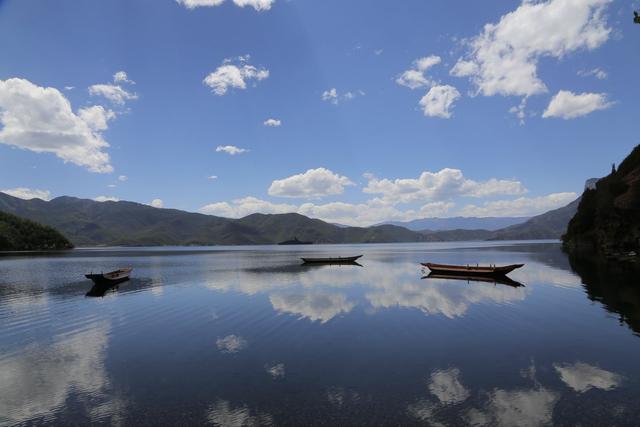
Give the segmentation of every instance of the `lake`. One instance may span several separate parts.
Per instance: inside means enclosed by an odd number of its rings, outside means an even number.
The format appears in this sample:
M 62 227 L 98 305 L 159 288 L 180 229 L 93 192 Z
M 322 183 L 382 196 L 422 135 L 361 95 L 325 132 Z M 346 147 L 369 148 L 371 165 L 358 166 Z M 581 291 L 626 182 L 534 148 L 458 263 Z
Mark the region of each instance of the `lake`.
M 640 421 L 640 290 L 636 271 L 568 258 L 556 242 L 456 243 L 179 248 L 137 248 L 79 249 L 63 254 L 0 257 L 0 425 L 39 424 L 226 425 L 637 425 Z M 527 264 L 509 276 L 526 286 L 427 278 L 418 263 L 427 261 L 456 264 Z M 100 297 L 84 296 L 92 286 L 82 275 L 127 266 L 134 267 L 132 279 Z M 300 255 L 363 255 L 360 265 L 301 266 Z

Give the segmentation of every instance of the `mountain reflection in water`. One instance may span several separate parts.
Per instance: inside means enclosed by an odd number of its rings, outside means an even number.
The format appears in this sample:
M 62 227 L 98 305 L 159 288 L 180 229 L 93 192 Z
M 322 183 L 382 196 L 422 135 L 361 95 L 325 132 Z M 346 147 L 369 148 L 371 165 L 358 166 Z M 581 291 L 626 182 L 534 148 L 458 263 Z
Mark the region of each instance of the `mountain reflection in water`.
M 360 267 L 343 265 L 301 266 L 297 259 L 308 249 L 274 248 L 137 250 L 72 251 L 73 255 L 35 258 L 15 257 L 0 260 L 0 425 L 41 424 L 301 425 L 613 425 L 637 425 L 639 418 L 640 379 L 638 327 L 640 301 L 634 279 L 638 273 L 629 267 L 568 258 L 557 244 L 474 244 L 438 244 L 330 246 L 331 252 L 364 253 Z M 525 267 L 511 274 L 513 281 L 526 287 L 433 277 L 423 280 L 419 263 L 427 259 L 449 264 L 484 263 L 526 263 Z M 91 284 L 77 278 L 93 268 L 123 265 L 133 265 L 137 275 L 104 298 L 84 298 Z

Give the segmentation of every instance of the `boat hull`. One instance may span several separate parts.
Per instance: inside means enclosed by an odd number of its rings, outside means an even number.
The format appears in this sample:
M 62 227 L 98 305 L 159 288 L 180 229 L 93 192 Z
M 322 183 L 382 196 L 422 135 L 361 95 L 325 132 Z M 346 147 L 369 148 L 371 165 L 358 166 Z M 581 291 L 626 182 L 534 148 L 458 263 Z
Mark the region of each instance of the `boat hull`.
M 87 274 L 84 276 L 88 279 L 92 280 L 95 285 L 106 286 L 112 286 L 129 280 L 132 269 L 130 268 L 126 268 L 106 273 L 92 274 Z
M 516 269 L 523 267 L 525 264 L 517 264 L 502 266 L 490 267 L 449 265 L 429 263 L 422 263 L 422 265 L 428 268 L 432 273 L 440 275 L 476 276 L 481 277 L 497 277 L 504 276 Z
M 311 263 L 334 264 L 343 264 L 354 263 L 364 255 L 358 255 L 360 256 L 346 257 L 335 257 L 317 258 L 303 257 L 301 258 L 304 263 L 313 264 Z

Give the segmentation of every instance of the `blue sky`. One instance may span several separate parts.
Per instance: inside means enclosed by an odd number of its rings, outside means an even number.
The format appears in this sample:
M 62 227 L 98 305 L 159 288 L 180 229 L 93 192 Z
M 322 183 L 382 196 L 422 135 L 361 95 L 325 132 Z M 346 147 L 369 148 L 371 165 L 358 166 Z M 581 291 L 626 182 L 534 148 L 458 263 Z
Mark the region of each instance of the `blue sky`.
M 90 198 L 126 200 L 225 216 L 294 211 L 330 221 L 356 225 L 433 216 L 504 216 L 536 214 L 568 203 L 581 192 L 586 178 L 604 175 L 637 144 L 639 44 L 640 26 L 632 24 L 633 6 L 624 1 L 574 0 L 477 2 L 406 0 L 395 2 L 312 0 L 158 0 L 86 1 L 0 0 L 0 190 L 19 196 L 50 198 L 65 195 Z

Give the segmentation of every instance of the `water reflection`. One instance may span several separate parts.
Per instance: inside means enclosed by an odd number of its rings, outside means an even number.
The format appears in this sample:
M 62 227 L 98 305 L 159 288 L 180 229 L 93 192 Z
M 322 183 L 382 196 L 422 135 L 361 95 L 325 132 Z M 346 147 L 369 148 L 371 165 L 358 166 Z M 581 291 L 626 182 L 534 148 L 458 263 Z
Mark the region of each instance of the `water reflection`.
M 87 297 L 104 297 L 108 293 L 114 293 L 118 291 L 119 286 L 117 285 L 94 284 L 90 290 L 86 294 Z
M 407 405 L 407 413 L 418 420 L 434 425 L 465 424 L 476 426 L 498 425 L 503 426 L 540 426 L 552 424 L 554 417 L 554 410 L 562 396 L 561 391 L 542 385 L 536 377 L 536 367 L 532 364 L 524 373 L 524 377 L 531 381 L 532 386 L 513 389 L 495 388 L 488 392 L 480 390 L 474 392 L 462 382 L 460 368 L 451 368 L 432 372 L 428 385 L 428 390 L 437 399 L 423 398 Z M 621 375 L 581 362 L 568 364 L 552 364 L 562 381 L 578 393 L 584 393 L 593 388 L 605 391 L 613 390 L 619 383 Z M 479 407 L 472 402 L 483 402 Z M 470 400 L 470 405 L 462 405 Z M 446 407 L 453 407 L 447 412 Z
M 56 413 L 61 410 L 72 396 L 83 401 L 90 409 L 87 415 L 93 422 L 115 420 L 125 409 L 124 402 L 114 395 L 105 368 L 105 359 L 110 327 L 105 323 L 101 323 L 69 336 L 60 336 L 51 343 L 33 344 L 16 353 L 3 355 L 0 361 L 0 412 L 5 418 L 4 422 L 10 424 L 36 420 L 51 422 Z
M 454 275 L 450 275 L 429 273 L 427 276 L 423 276 L 422 279 L 435 279 L 452 280 L 466 282 L 468 283 L 473 282 L 489 283 L 494 284 L 499 284 L 509 286 L 516 288 L 521 287 L 525 287 L 525 285 L 512 279 L 507 276 L 488 277 L 476 276 Z
M 222 338 L 217 339 L 216 344 L 219 350 L 224 353 L 236 353 L 244 349 L 248 346 L 247 340 L 240 336 L 233 335 L 229 335 Z
M 273 418 L 270 414 L 252 411 L 245 405 L 233 406 L 229 401 L 223 400 L 219 400 L 209 408 L 207 418 L 210 424 L 215 426 L 228 427 L 263 426 L 267 426 L 274 425 Z
M 297 293 L 279 294 L 274 294 L 268 297 L 274 309 L 278 312 L 299 315 L 299 318 L 306 318 L 312 321 L 318 321 L 325 323 L 342 313 L 348 313 L 353 308 L 355 304 L 349 301 L 345 295 L 340 293 L 332 293 L 312 291 L 302 291 Z
M 248 295 L 267 293 L 275 311 L 296 315 L 300 318 L 325 323 L 339 315 L 349 313 L 357 304 L 369 306 L 375 309 L 406 308 L 417 309 L 428 315 L 443 315 L 449 318 L 463 317 L 471 305 L 484 303 L 505 304 L 524 300 L 530 291 L 523 287 L 516 289 L 520 283 L 506 279 L 501 282 L 512 286 L 497 287 L 492 283 L 457 281 L 448 278 L 432 277 L 427 281 L 420 281 L 420 267 L 417 263 L 407 262 L 389 263 L 369 260 L 364 268 L 346 269 L 340 266 L 324 266 L 310 269 L 286 268 L 270 269 L 273 278 L 266 281 L 262 270 L 254 269 L 220 273 L 209 281 L 207 286 L 214 290 L 239 292 Z M 367 291 L 356 300 L 348 298 L 344 293 L 319 289 L 351 288 L 364 285 Z
M 428 247 L 381 245 L 365 250 L 362 266 L 299 266 L 295 254 L 260 251 L 138 257 L 134 266 L 139 275 L 110 298 L 83 298 L 89 285 L 76 277 L 88 268 L 72 257 L 37 263 L 40 268 L 59 268 L 57 280 L 28 282 L 48 274 L 29 271 L 23 280 L 12 262 L 0 267 L 0 424 L 151 424 L 160 420 L 166 424 L 261 425 L 303 425 L 323 423 L 334 425 L 546 425 L 633 425 L 640 417 L 636 404 L 640 391 L 640 369 L 632 355 L 640 353 L 640 341 L 615 320 L 639 330 L 640 296 L 635 285 L 639 273 L 622 267 L 572 260 L 557 251 L 502 247 L 434 250 L 425 255 Z M 419 263 L 427 258 L 446 263 L 484 262 L 527 263 L 513 278 L 527 287 L 432 277 L 422 280 Z M 108 259 L 112 264 L 123 264 L 121 259 Z M 603 307 L 616 315 L 603 316 Z
M 464 401 L 469 396 L 469 392 L 462 384 L 459 378 L 460 374 L 460 370 L 456 368 L 452 368 L 442 371 L 434 371 L 431 375 L 429 387 L 430 392 L 437 397 L 440 402 L 445 405 L 458 403 Z
M 554 364 L 554 368 L 559 374 L 564 383 L 578 393 L 583 393 L 591 389 L 595 388 L 607 391 L 616 388 L 622 380 L 621 376 L 615 373 L 581 362 L 577 362 L 572 364 Z
M 579 274 L 590 299 L 601 302 L 608 311 L 619 315 L 620 323 L 626 323 L 636 334 L 640 335 L 640 286 L 638 286 L 640 275 L 640 263 L 626 262 L 620 262 L 586 256 L 570 254 L 569 259 L 571 268 Z
M 267 365 L 266 364 L 265 369 L 268 374 L 274 379 L 283 378 L 285 375 L 285 365 L 282 363 L 277 363 L 279 364 Z

